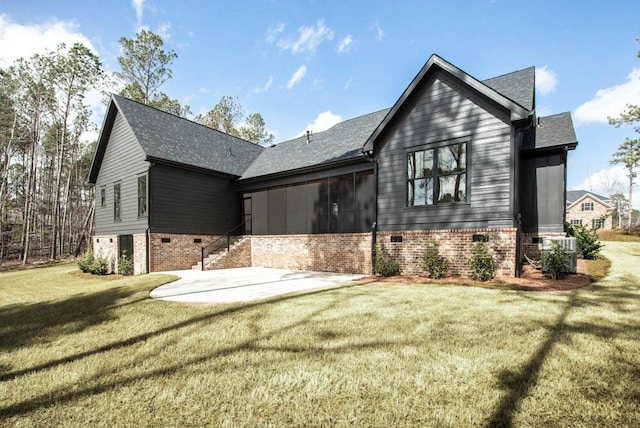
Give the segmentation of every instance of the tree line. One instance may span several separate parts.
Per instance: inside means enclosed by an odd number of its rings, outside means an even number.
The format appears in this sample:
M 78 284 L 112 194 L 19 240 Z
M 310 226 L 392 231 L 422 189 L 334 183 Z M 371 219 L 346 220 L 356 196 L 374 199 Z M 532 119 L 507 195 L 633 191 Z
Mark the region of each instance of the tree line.
M 91 121 L 91 110 L 86 98 L 92 93 L 102 93 L 105 105 L 109 100 L 109 88 L 120 85 L 120 94 L 139 102 L 187 118 L 193 117 L 189 107 L 160 91 L 161 86 L 172 77 L 171 63 L 178 56 L 173 50 L 164 50 L 162 37 L 147 30 L 142 30 L 133 38 L 120 38 L 121 55 L 117 58 L 121 69 L 113 78 L 106 73 L 98 55 L 79 42 L 70 46 L 62 43 L 54 50 L 19 59 L 7 67 L 0 69 L 0 263 L 8 259 L 18 259 L 26 264 L 34 257 L 55 259 L 82 251 L 93 230 L 94 190 L 87 180 L 97 141 L 86 142 L 83 136 L 97 128 Z M 209 112 L 192 118 L 204 125 L 229 133 L 257 144 L 270 144 L 274 137 L 265 130 L 265 123 L 260 113 L 246 115 L 240 103 L 232 97 L 224 96 Z

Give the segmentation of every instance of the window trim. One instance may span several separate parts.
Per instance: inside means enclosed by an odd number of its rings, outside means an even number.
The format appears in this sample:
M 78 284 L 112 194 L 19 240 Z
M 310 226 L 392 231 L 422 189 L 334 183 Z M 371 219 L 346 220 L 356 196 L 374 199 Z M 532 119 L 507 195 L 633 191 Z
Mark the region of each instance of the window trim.
M 104 185 L 100 187 L 100 207 L 106 207 L 107 205 L 106 186 L 104 186 Z
M 594 207 L 594 202 L 590 201 L 592 202 L 582 202 L 581 205 L 581 211 L 594 211 L 595 205 Z
M 149 188 L 148 179 L 148 175 L 145 173 L 137 176 L 136 184 L 137 194 L 137 214 L 138 218 L 147 218 L 149 209 L 148 200 Z M 145 187 L 143 196 L 140 195 L 140 182 L 141 178 L 145 180 Z M 145 209 L 144 213 L 141 213 L 141 201 L 143 197 L 144 199 Z
M 470 136 L 465 136 L 446 140 L 431 142 L 406 148 L 404 159 L 403 176 L 405 192 L 404 193 L 404 209 L 433 209 L 440 206 L 449 206 L 447 207 L 466 205 L 470 205 L 471 198 L 470 173 L 472 167 L 471 144 L 472 140 Z M 465 200 L 458 202 L 444 202 L 438 203 L 437 198 L 439 190 L 438 174 L 437 153 L 438 149 L 459 144 L 465 144 L 465 153 L 466 161 L 464 173 L 465 175 Z M 434 154 L 433 158 L 435 163 L 434 174 L 432 177 L 433 183 L 433 204 L 409 205 L 409 183 L 408 172 L 409 156 L 418 152 L 423 152 L 429 150 L 433 150 Z
M 122 185 L 121 181 L 113 182 L 113 222 L 122 222 Z M 116 193 L 116 187 L 118 189 Z M 116 199 L 116 195 L 117 193 L 117 201 Z

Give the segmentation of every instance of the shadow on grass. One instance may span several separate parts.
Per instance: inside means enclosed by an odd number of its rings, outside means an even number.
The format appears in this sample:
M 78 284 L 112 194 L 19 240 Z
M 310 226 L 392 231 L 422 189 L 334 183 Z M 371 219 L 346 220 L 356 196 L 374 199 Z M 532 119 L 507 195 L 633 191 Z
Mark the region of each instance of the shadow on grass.
M 0 418 L 6 418 L 29 413 L 38 409 L 69 402 L 80 398 L 109 391 L 115 388 L 130 385 L 141 380 L 153 379 L 168 375 L 192 365 L 214 360 L 218 358 L 228 356 L 240 351 L 270 349 L 258 345 L 259 341 L 267 340 L 288 330 L 308 324 L 314 318 L 338 305 L 345 303 L 345 295 L 336 295 L 333 302 L 312 312 L 299 321 L 262 334 L 257 326 L 260 316 L 253 317 L 250 329 L 253 335 L 250 339 L 209 354 L 157 369 L 140 375 L 130 376 L 116 381 L 103 383 L 71 391 L 66 387 L 57 391 L 51 391 L 41 395 L 0 409 Z M 130 346 L 168 332 L 192 326 L 237 312 L 262 306 L 275 304 L 312 295 L 322 294 L 345 288 L 362 287 L 362 284 L 348 284 L 337 288 L 317 290 L 230 307 L 214 313 L 198 317 L 121 341 L 111 343 L 93 350 L 72 355 L 34 367 L 0 375 L 0 381 L 7 381 L 28 373 L 52 368 L 59 365 L 75 361 L 96 354 Z M 113 371 L 103 372 L 85 380 L 84 384 L 88 385 L 122 369 L 122 367 L 116 367 Z M 313 352 L 314 348 L 273 348 L 278 351 L 295 353 L 304 352 Z M 361 345 L 365 347 L 385 346 L 382 342 Z M 368 294 L 363 291 L 347 297 L 352 298 Z M 345 347 L 345 352 L 354 347 Z
M 506 370 L 498 374 L 498 381 L 506 393 L 491 416 L 486 426 L 491 427 L 512 427 L 514 417 L 519 410 L 522 401 L 537 383 L 540 371 L 555 344 L 563 340 L 571 340 L 572 335 L 588 335 L 609 341 L 619 336 L 629 340 L 637 340 L 640 329 L 640 321 L 636 318 L 629 322 L 599 319 L 567 322 L 568 317 L 573 311 L 584 308 L 600 310 L 605 313 L 608 308 L 619 314 L 631 314 L 637 312 L 637 307 L 631 307 L 640 298 L 636 276 L 629 274 L 617 277 L 615 287 L 601 283 L 595 283 L 583 289 L 573 290 L 554 324 L 548 326 L 549 332 L 546 339 L 531 356 L 525 365 L 517 370 Z M 640 372 L 635 365 L 620 356 L 621 350 L 617 348 L 611 357 L 618 362 L 611 361 L 611 366 L 625 366 L 623 372 L 636 373 L 634 377 L 640 379 Z M 628 393 L 629 403 L 635 402 L 640 395 L 640 388 Z M 612 372 L 612 377 L 621 373 L 610 367 L 602 367 L 602 373 Z M 524 298 L 536 298 L 528 294 L 524 294 Z M 604 392 L 598 397 L 607 397 Z
M 67 299 L 33 304 L 12 305 L 0 307 L 0 352 L 5 352 L 37 342 L 47 342 L 61 336 L 71 334 L 112 319 L 112 312 L 117 302 L 130 296 L 136 292 L 122 287 L 118 287 L 95 293 L 75 296 Z

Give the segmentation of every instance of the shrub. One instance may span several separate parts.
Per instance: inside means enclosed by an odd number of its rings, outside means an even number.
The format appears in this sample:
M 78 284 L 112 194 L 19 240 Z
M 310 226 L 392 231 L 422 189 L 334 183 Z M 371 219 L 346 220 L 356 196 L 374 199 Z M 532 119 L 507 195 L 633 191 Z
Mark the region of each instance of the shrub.
M 88 249 L 83 256 L 78 262 L 78 265 L 82 272 L 94 274 L 99 275 L 103 275 L 107 274 L 108 270 L 108 263 L 106 259 L 100 255 L 96 256 L 92 249 Z
M 78 261 L 78 265 L 81 271 L 85 273 L 90 273 L 94 262 L 94 255 L 93 250 L 89 247 L 80 260 Z
M 554 280 L 562 278 L 563 274 L 568 268 L 569 256 L 558 242 L 553 241 L 549 250 L 545 250 L 542 255 L 542 265 L 543 271 L 548 272 Z
M 400 267 L 398 261 L 391 259 L 389 254 L 383 244 L 376 244 L 374 251 L 374 267 L 375 273 L 380 274 L 385 277 L 397 275 L 400 271 Z
M 448 271 L 450 261 L 439 254 L 439 245 L 437 241 L 433 240 L 426 244 L 420 265 L 421 268 L 426 271 L 428 277 L 436 279 L 444 277 Z
M 108 260 L 100 255 L 99 255 L 95 257 L 94 262 L 92 266 L 91 273 L 97 275 L 106 275 L 109 270 Z
M 122 256 L 119 258 L 118 263 L 118 273 L 119 273 L 123 275 L 132 275 L 133 273 L 133 262 L 132 258 L 128 256 L 126 250 L 124 250 Z
M 595 259 L 603 245 L 599 240 L 596 230 L 591 229 L 581 225 L 577 225 L 567 224 L 568 235 L 576 238 L 577 254 L 584 259 Z
M 487 244 L 483 242 L 475 242 L 473 245 L 472 256 L 467 259 L 467 266 L 472 270 L 472 278 L 481 281 L 487 281 L 495 277 L 496 271 L 496 266 L 491 253 Z

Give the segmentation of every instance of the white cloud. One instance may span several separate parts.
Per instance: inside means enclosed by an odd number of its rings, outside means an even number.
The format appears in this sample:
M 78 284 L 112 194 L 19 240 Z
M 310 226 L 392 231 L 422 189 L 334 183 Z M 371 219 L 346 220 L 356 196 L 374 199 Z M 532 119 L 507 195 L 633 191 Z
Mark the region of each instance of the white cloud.
M 555 91 L 557 83 L 557 78 L 556 73 L 546 65 L 535 69 L 536 90 L 543 96 L 547 95 Z
M 270 75 L 267 81 L 262 88 L 255 88 L 253 92 L 255 93 L 268 92 L 273 83 L 274 78 L 271 76 Z
M 610 196 L 610 193 L 622 193 L 626 195 L 628 191 L 628 180 L 627 171 L 622 165 L 617 165 L 610 168 L 601 170 L 591 174 L 580 183 L 570 190 L 586 190 L 605 196 Z
M 371 28 L 374 34 L 374 38 L 378 41 L 380 41 L 386 37 L 386 33 L 385 32 L 380 26 L 377 20 L 372 26 Z
M 210 91 L 209 89 L 204 87 L 200 87 L 198 90 L 199 93 L 201 94 L 205 94 L 205 95 L 210 93 Z
M 168 20 L 168 22 L 163 23 L 157 28 L 156 33 L 165 41 L 171 38 L 170 30 L 171 28 L 171 24 Z
M 0 14 L 0 67 L 6 67 L 19 58 L 28 58 L 37 53 L 42 53 L 46 50 L 54 51 L 60 43 L 66 43 L 68 47 L 75 43 L 82 43 L 95 53 L 96 50 L 88 38 L 78 31 L 76 22 L 70 21 L 53 21 L 43 24 L 23 25 L 11 21 L 8 15 Z
M 285 24 L 281 23 L 280 23 L 276 25 L 268 28 L 267 33 L 266 41 L 269 43 L 275 43 L 279 36 L 283 32 L 285 28 Z
M 353 42 L 353 37 L 349 34 L 338 43 L 336 50 L 340 53 L 348 52 L 350 50 L 350 46 Z
M 608 117 L 617 117 L 625 110 L 627 104 L 640 104 L 640 69 L 634 69 L 628 74 L 626 83 L 598 90 L 593 98 L 579 106 L 574 112 L 573 116 L 576 121 L 577 125 L 593 122 L 600 123 L 608 123 Z
M 347 90 L 351 87 L 353 79 L 351 76 L 345 83 L 343 86 L 344 91 L 345 90 Z
M 295 136 L 298 137 L 305 135 L 307 130 L 311 131 L 315 133 L 320 132 L 326 130 L 330 128 L 336 124 L 342 122 L 342 119 L 340 115 L 333 114 L 330 110 L 321 113 L 317 116 L 313 122 L 308 124 L 303 131 Z
M 137 29 L 142 27 L 142 20 L 143 16 L 144 4 L 146 0 L 132 0 L 131 2 L 132 6 L 135 10 L 136 14 L 136 20 L 137 26 L 136 24 Z
M 274 43 L 282 50 L 289 50 L 294 53 L 314 52 L 320 44 L 326 40 L 332 40 L 334 36 L 333 31 L 324 23 L 324 19 L 319 19 L 315 26 L 301 26 L 298 30 L 299 35 L 295 38 L 281 38 L 280 36 L 284 31 L 284 24 L 279 24 L 275 27 L 271 27 L 267 32 L 267 42 Z
M 305 75 L 307 71 L 307 69 L 306 65 L 301 65 L 294 73 L 288 82 L 286 86 L 287 89 L 290 89 L 300 81 Z

